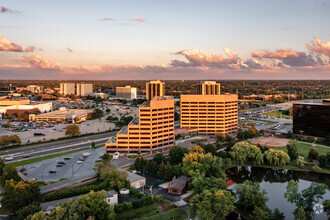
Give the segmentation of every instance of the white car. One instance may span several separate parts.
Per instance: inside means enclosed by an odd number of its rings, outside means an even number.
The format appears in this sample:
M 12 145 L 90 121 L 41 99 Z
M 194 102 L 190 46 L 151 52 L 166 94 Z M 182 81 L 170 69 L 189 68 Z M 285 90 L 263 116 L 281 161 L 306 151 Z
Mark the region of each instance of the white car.
M 113 155 L 113 159 L 118 159 L 120 154 L 118 153 L 120 152 L 115 152 Z
M 88 152 L 86 152 L 81 155 L 83 156 L 89 156 L 91 154 Z
M 6 157 L 5 160 L 8 161 L 13 160 L 13 157 Z
M 84 162 L 79 160 L 78 159 L 77 164 L 82 164 Z

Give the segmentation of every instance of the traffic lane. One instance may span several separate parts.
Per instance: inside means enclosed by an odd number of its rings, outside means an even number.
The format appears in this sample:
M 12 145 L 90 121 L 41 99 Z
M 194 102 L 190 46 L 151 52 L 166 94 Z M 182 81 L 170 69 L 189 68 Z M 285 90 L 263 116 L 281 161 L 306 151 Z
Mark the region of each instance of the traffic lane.
M 109 137 L 109 138 L 115 135 L 114 133 L 107 133 L 105 134 L 100 134 L 92 136 L 83 137 L 75 139 L 69 140 L 58 141 L 51 143 L 47 143 L 33 146 L 15 149 L 10 149 L 3 151 L 0 152 L 0 156 L 2 157 L 4 155 L 12 154 L 24 152 L 28 150 L 37 150 L 41 148 L 47 149 L 45 148 L 51 148 L 60 146 L 64 146 L 68 144 L 74 144 L 81 143 L 81 141 L 86 140 L 92 140 L 90 141 L 96 140 L 102 138 Z

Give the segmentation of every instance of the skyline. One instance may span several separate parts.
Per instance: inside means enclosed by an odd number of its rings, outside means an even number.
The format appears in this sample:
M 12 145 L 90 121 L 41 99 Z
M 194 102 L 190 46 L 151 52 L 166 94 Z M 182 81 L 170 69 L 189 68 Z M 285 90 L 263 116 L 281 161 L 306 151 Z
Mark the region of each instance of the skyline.
M 278 1 L 274 2 L 254 1 L 237 1 L 233 2 L 221 1 L 168 1 L 164 3 L 152 1 L 82 1 L 78 4 L 74 1 L 46 2 L 40 0 L 32 1 L 5 0 L 0 2 L 0 79 L 46 79 L 66 80 L 79 79 L 83 80 L 180 79 L 225 79 L 330 79 L 330 4 L 325 1 Z

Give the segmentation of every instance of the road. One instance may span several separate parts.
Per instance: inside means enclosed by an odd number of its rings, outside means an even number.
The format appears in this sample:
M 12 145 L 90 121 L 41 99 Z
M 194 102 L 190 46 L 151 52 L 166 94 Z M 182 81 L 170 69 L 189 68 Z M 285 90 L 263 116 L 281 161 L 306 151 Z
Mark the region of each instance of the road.
M 29 159 L 32 158 L 44 156 L 78 149 L 86 148 L 91 146 L 91 142 L 94 141 L 96 145 L 105 144 L 110 137 L 115 136 L 116 132 L 112 133 L 99 134 L 91 136 L 83 137 L 75 139 L 66 140 L 43 144 L 27 147 L 15 149 L 9 149 L 5 151 L 0 151 L 0 157 L 5 158 L 9 156 L 15 158 L 9 162 L 13 162 L 28 159 L 22 157 L 25 155 L 30 155 Z

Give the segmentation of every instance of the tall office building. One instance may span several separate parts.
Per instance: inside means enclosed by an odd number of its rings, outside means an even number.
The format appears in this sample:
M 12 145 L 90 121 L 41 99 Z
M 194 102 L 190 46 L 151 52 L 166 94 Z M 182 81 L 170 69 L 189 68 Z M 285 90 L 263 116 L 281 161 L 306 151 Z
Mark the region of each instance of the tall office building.
M 200 135 L 214 135 L 220 133 L 229 133 L 237 131 L 238 115 L 238 96 L 235 94 L 227 94 L 223 95 L 181 95 L 181 128 L 185 128 L 198 129 Z
M 320 136 L 324 137 L 330 134 L 330 100 L 323 100 L 323 103 L 293 103 L 293 133 L 303 135 Z
M 151 100 L 156 96 L 165 96 L 165 82 L 162 82 L 159 80 L 155 81 L 151 81 L 146 83 L 146 98 L 147 100 Z
M 93 92 L 93 84 L 82 83 L 80 84 L 76 84 L 76 95 L 79 96 L 87 96 L 88 94 L 92 94 Z
M 116 137 L 112 137 L 105 145 L 106 152 L 110 154 L 117 152 L 121 154 L 136 153 L 138 152 L 151 154 L 168 150 L 173 146 L 175 141 L 174 132 L 174 101 L 173 97 L 160 97 L 158 96 L 142 104 L 139 108 L 139 117 L 134 118 L 129 124 L 130 125 L 124 127 L 117 133 Z
M 216 81 L 205 81 L 198 84 L 197 85 L 197 94 L 204 95 L 220 95 L 220 83 L 216 83 Z
M 116 96 L 117 98 L 130 99 L 136 99 L 137 97 L 137 88 L 135 88 L 130 86 L 127 86 L 123 87 L 116 87 Z
M 75 94 L 75 83 L 60 83 L 60 94 L 66 95 L 70 95 Z

